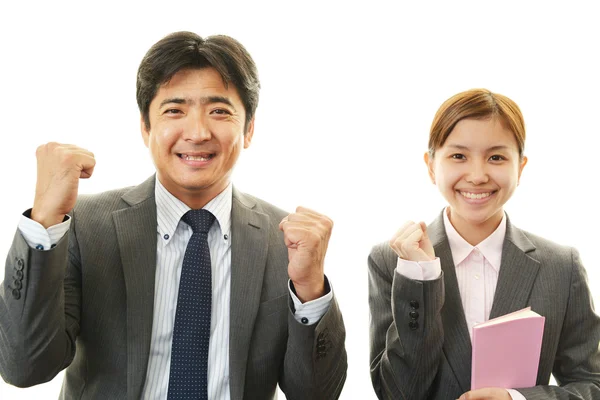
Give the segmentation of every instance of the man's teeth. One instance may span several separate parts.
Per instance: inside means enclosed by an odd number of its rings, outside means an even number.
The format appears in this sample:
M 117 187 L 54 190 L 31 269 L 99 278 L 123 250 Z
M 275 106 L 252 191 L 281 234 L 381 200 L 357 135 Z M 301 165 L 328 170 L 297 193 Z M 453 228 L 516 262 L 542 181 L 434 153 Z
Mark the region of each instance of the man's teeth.
M 211 155 L 205 156 L 194 156 L 182 154 L 181 157 L 182 158 L 185 160 L 202 161 L 207 161 L 212 157 Z
M 488 197 L 492 194 L 492 192 L 482 193 L 476 193 L 464 192 L 460 192 L 461 195 L 466 198 L 473 199 L 480 199 Z

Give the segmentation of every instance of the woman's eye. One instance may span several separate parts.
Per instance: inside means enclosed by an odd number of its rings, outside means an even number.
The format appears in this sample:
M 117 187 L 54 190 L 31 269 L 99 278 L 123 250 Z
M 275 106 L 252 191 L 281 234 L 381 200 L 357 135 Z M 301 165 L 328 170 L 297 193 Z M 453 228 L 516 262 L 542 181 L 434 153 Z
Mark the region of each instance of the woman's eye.
M 506 159 L 506 158 L 500 155 L 494 155 L 490 157 L 490 160 L 495 161 L 502 161 Z
M 465 158 L 466 157 L 462 154 L 455 154 L 451 155 L 452 160 L 453 159 L 460 160 L 464 160 Z

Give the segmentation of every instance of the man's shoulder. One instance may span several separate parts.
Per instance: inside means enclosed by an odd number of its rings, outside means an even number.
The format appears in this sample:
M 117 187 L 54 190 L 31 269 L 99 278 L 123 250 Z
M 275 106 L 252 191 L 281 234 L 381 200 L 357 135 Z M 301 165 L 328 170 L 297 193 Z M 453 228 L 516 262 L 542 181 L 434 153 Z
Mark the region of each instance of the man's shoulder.
M 247 193 L 245 193 L 235 190 L 233 197 L 234 201 L 237 201 L 249 208 L 251 208 L 261 213 L 266 214 L 273 218 L 277 220 L 277 223 L 286 216 L 290 213 L 262 199 Z
M 94 210 L 97 212 L 112 210 L 111 211 L 121 208 L 126 204 L 122 198 L 124 194 L 125 194 L 134 188 L 134 186 L 130 186 L 93 194 L 80 194 L 77 199 L 75 210 L 81 211 Z

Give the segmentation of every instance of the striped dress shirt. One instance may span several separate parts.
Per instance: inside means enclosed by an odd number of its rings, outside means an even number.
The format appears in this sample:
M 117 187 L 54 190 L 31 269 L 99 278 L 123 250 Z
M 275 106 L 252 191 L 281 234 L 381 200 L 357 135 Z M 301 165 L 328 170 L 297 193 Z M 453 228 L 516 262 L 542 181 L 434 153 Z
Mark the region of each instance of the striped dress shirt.
M 155 193 L 157 212 L 157 262 L 155 278 L 154 312 L 150 350 L 147 372 L 142 399 L 167 399 L 171 356 L 171 347 L 177 303 L 179 284 L 184 255 L 193 230 L 180 219 L 190 208 L 166 190 L 156 178 Z M 229 353 L 231 266 L 231 216 L 233 188 L 230 182 L 227 188 L 213 199 L 203 208 L 211 212 L 216 218 L 208 233 L 208 239 L 212 271 L 212 305 L 208 371 L 208 398 L 216 400 L 230 400 L 229 373 Z M 30 247 L 48 250 L 68 232 L 71 223 L 70 219 L 60 224 L 44 229 L 42 225 L 22 215 L 19 225 L 19 229 Z M 298 322 L 307 317 L 308 325 L 316 323 L 326 312 L 333 297 L 333 291 L 320 298 L 303 304 L 289 287 L 289 292 L 295 306 L 295 318 Z

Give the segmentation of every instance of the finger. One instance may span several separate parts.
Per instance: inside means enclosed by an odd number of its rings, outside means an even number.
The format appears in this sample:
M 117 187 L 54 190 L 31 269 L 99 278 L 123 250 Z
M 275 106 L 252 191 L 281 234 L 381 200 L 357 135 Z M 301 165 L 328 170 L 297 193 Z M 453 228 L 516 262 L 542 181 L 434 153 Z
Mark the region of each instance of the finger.
M 463 394 L 458 400 L 482 400 L 490 398 L 496 398 L 497 393 L 494 388 L 484 388 L 480 389 L 469 391 Z
M 296 248 L 302 243 L 309 242 L 311 239 L 311 231 L 302 227 L 291 227 L 285 229 L 284 236 L 284 242 L 287 248 Z
M 393 242 L 402 235 L 405 230 L 406 230 L 408 226 L 412 225 L 414 223 L 411 221 L 406 221 L 394 234 L 392 237 L 391 242 Z
M 94 170 L 94 166 L 82 170 L 80 174 L 80 179 L 87 179 L 91 177 L 93 173 Z
M 401 241 L 405 241 L 416 231 L 421 231 L 420 225 L 413 222 L 410 226 L 409 225 L 398 239 Z
M 306 207 L 300 206 L 299 205 L 296 209 L 296 213 L 311 215 L 318 216 L 322 216 L 322 214 L 316 211 Z
M 315 215 L 293 213 L 287 216 L 288 221 L 291 226 L 300 226 L 309 229 L 316 229 L 320 231 L 328 234 L 332 231 L 333 227 L 333 221 L 329 218 L 321 214 Z
M 80 177 L 85 178 L 89 178 L 92 174 L 96 164 L 95 157 L 87 155 L 78 155 L 76 161 L 75 159 L 76 165 L 80 168 L 81 174 L 80 172 Z
M 420 227 L 424 234 L 424 236 L 427 236 L 427 224 L 426 226 L 425 222 L 421 221 L 422 222 L 419 222 Z
M 404 242 L 406 251 L 407 250 L 411 250 L 412 251 L 417 249 L 423 237 L 423 233 L 421 229 L 419 228 L 414 230 L 406 239 Z
M 283 228 L 286 222 L 288 222 L 288 220 L 289 216 L 287 216 L 283 218 L 279 224 L 279 229 L 283 231 L 285 229 Z

